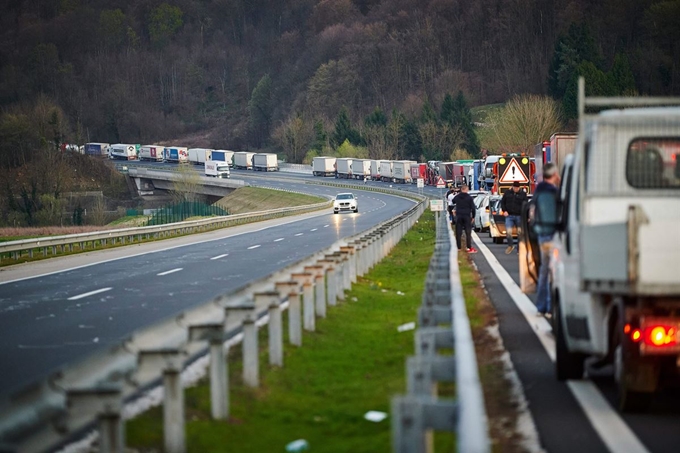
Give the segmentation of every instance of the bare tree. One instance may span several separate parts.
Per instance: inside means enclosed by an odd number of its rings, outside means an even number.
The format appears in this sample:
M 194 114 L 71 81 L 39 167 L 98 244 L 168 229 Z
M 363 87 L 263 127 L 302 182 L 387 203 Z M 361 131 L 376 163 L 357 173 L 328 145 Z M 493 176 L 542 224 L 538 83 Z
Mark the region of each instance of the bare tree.
M 304 158 L 305 153 L 313 139 L 314 132 L 310 123 L 300 116 L 296 115 L 289 118 L 278 127 L 274 132 L 275 141 L 282 147 L 289 160 L 295 163 L 299 163 Z
M 189 164 L 180 164 L 177 172 L 178 178 L 173 183 L 172 199 L 177 203 L 188 201 L 188 202 L 201 201 L 202 197 L 198 191 L 201 181 L 199 173 Z
M 531 152 L 534 145 L 549 138 L 551 134 L 558 131 L 562 128 L 561 115 L 558 103 L 549 97 L 533 95 L 523 95 L 515 97 L 502 108 L 495 112 L 491 113 L 487 122 L 491 129 L 490 133 L 483 146 L 498 153 L 505 152 Z

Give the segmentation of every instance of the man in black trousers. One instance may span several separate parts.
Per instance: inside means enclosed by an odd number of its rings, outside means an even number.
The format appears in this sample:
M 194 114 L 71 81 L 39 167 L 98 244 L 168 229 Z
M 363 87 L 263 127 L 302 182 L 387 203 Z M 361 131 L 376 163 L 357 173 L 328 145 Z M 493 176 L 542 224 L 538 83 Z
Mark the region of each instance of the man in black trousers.
M 463 228 L 465 229 L 467 250 L 468 253 L 477 253 L 477 251 L 472 245 L 472 239 L 471 235 L 472 225 L 476 213 L 476 209 L 473 198 L 468 194 L 469 187 L 466 185 L 461 186 L 461 191 L 456 197 L 456 201 L 453 214 L 456 219 L 456 231 L 455 229 L 456 241 L 458 250 L 462 250 L 461 237 Z

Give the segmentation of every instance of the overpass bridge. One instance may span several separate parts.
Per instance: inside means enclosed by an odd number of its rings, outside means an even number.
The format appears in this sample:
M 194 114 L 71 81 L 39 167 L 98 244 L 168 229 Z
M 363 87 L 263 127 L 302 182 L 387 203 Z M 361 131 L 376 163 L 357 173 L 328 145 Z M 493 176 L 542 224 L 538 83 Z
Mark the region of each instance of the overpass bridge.
M 177 183 L 187 176 L 180 173 L 172 171 L 163 171 L 145 168 L 129 168 L 127 174 L 140 196 L 146 196 L 155 195 L 157 191 L 161 191 L 165 192 L 177 190 Z M 246 186 L 246 183 L 242 180 L 236 180 L 208 177 L 199 175 L 198 178 L 199 183 L 195 185 L 195 191 L 209 198 L 220 199 L 236 189 Z

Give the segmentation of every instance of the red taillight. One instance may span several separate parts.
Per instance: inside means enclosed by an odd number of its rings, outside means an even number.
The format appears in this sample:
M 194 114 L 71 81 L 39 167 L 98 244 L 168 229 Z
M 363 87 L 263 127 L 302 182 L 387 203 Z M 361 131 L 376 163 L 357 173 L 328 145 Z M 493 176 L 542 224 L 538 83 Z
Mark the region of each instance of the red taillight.
M 631 335 L 631 340 L 632 338 L 633 342 L 638 342 L 641 340 L 642 336 L 640 329 L 634 329 Z
M 647 327 L 645 330 L 644 341 L 647 345 L 660 347 L 670 345 L 675 345 L 677 341 L 676 335 L 677 333 L 675 328 L 669 326 L 659 325 Z
M 626 324 L 624 327 L 624 334 L 629 334 L 631 330 L 631 326 L 630 324 Z

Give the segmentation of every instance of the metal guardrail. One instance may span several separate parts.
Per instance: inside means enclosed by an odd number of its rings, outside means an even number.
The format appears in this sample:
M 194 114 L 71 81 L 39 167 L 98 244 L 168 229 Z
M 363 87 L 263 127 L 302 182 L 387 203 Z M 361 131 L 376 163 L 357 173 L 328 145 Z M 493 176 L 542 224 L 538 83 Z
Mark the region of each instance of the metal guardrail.
M 132 243 L 136 241 L 164 238 L 170 236 L 200 232 L 247 223 L 313 211 L 330 207 L 331 201 L 301 206 L 282 208 L 265 211 L 180 222 L 156 226 L 126 228 L 96 232 L 38 238 L 4 242 L 0 244 L 0 262 L 9 255 L 10 260 L 19 260 L 25 252 L 32 259 L 36 251 L 44 257 L 57 254 L 57 252 L 65 252 L 67 246 L 70 252 L 74 251 L 74 246 L 78 245 L 80 250 L 85 250 L 90 243 L 89 250 L 110 245 Z
M 490 453 L 490 443 L 483 394 L 478 372 L 476 356 L 459 273 L 457 248 L 452 246 L 455 239 L 444 214 L 437 223 L 437 238 L 434 252 L 427 275 L 422 307 L 419 309 L 418 320 L 420 327 L 415 334 L 416 355 L 407 359 L 407 396 L 396 396 L 392 402 L 392 422 L 393 450 L 397 453 L 432 452 L 432 430 L 455 431 L 457 440 L 457 451 L 468 453 Z M 437 382 L 455 382 L 457 397 L 453 400 L 442 400 L 437 397 Z M 439 355 L 438 350 L 454 349 L 454 355 Z
M 0 451 L 35 452 L 50 450 L 99 424 L 99 452 L 124 452 L 124 404 L 154 383 L 162 380 L 164 391 L 164 452 L 183 453 L 186 447 L 183 387 L 180 375 L 187 363 L 206 353 L 210 358 L 211 412 L 214 419 L 227 419 L 229 414 L 227 367 L 224 343 L 239 330 L 243 336 L 243 380 L 251 387 L 259 386 L 259 356 L 257 342 L 257 322 L 266 316 L 269 324 L 269 363 L 275 366 L 283 366 L 281 310 L 288 304 L 289 342 L 301 347 L 303 330 L 314 331 L 316 316 L 325 316 L 327 308 L 344 300 L 344 291 L 390 251 L 424 211 L 426 205 L 422 197 L 419 203 L 404 213 L 260 280 L 215 298 L 165 321 L 136 332 L 127 340 L 108 350 L 100 352 L 75 365 L 67 367 L 0 400 Z

